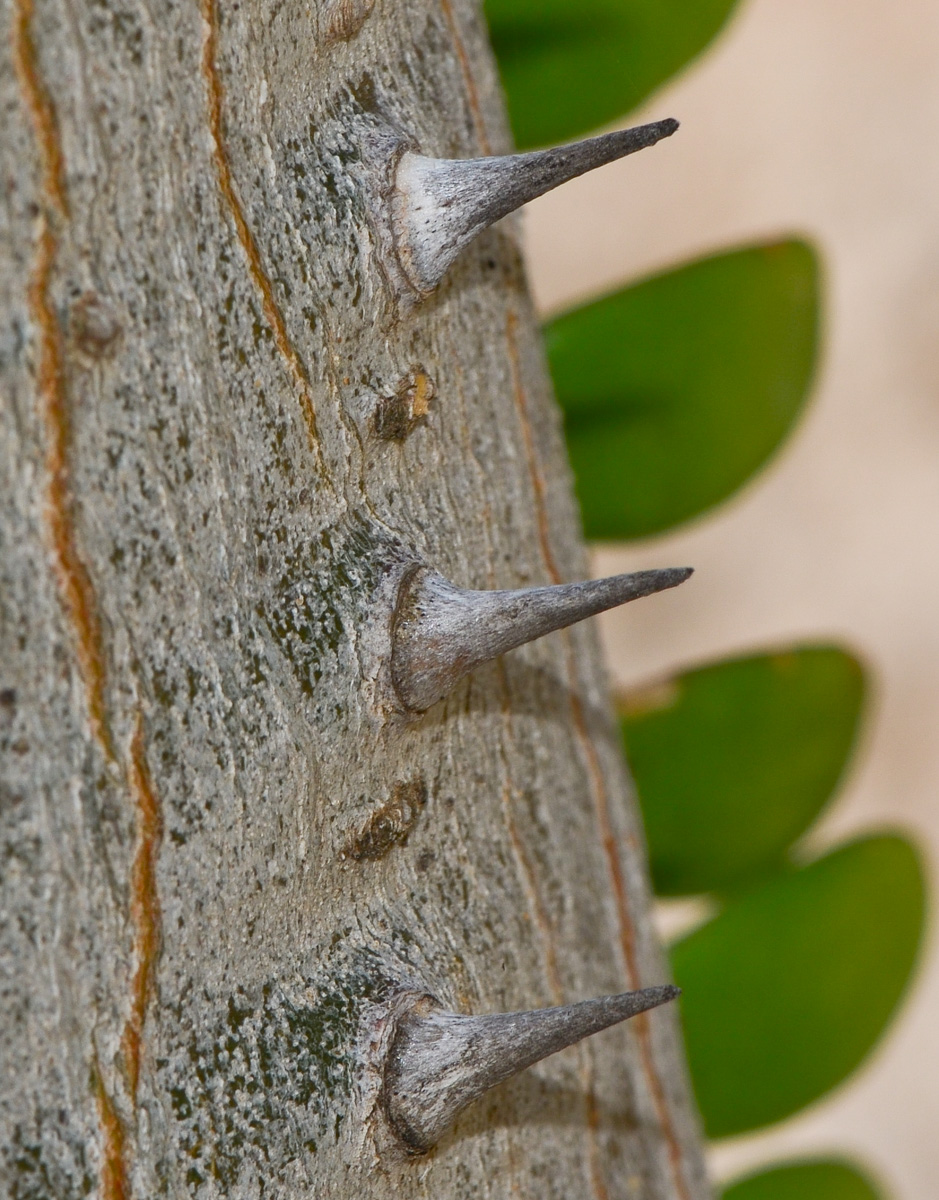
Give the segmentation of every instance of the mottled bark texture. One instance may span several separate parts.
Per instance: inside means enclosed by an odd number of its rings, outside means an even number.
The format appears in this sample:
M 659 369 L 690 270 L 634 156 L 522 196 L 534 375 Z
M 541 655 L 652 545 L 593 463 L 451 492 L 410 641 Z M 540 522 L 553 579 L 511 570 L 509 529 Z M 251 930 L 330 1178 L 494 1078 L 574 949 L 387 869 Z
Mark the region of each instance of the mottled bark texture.
M 419 560 L 466 588 L 511 588 L 583 577 L 585 563 L 563 450 L 511 223 L 482 234 L 425 302 L 401 304 L 378 250 L 374 146 L 389 127 L 430 156 L 475 156 L 509 146 L 480 15 L 471 0 L 349 0 L 269 4 L 253 0 L 3 0 L 0 390 L 2 492 L 0 718 L 2 856 L 0 1158 L 3 1192 L 17 1198 L 290 1197 L 485 1197 L 697 1199 L 706 1194 L 673 1013 L 658 1009 L 546 1060 L 471 1107 L 425 1158 L 403 1155 L 383 1119 L 380 1068 L 399 994 L 426 991 L 451 1011 L 479 1013 L 547 1006 L 664 981 L 665 969 L 650 926 L 640 830 L 619 757 L 590 624 L 551 636 L 480 669 L 420 718 L 396 706 L 388 675 L 389 629 L 397 582 Z

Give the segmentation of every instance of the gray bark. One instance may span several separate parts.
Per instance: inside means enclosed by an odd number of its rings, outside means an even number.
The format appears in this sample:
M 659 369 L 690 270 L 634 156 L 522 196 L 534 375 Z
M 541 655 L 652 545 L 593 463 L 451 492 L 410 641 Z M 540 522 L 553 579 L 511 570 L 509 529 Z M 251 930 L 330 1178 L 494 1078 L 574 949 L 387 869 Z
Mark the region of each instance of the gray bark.
M 360 133 L 389 123 L 430 156 L 480 156 L 509 146 L 480 16 L 471 0 L 321 0 L 313 5 L 119 0 L 3 0 L 0 441 L 0 863 L 1 875 L 0 1180 L 11 1197 L 487 1197 L 697 1199 L 707 1194 L 673 1012 L 659 1009 L 541 1062 L 467 1111 L 426 1158 L 404 1156 L 383 1123 L 379 1067 L 397 988 L 425 990 L 454 1012 L 482 1013 L 548 1006 L 665 981 L 666 971 L 652 931 L 639 823 L 623 772 L 590 623 L 549 637 L 482 668 L 420 718 L 398 709 L 388 685 L 389 631 L 396 581 L 420 560 L 465 588 L 511 588 L 583 577 L 585 562 L 563 449 L 511 223 L 482 234 L 425 302 L 400 304 L 380 257 L 373 216 L 382 194 L 360 152 Z

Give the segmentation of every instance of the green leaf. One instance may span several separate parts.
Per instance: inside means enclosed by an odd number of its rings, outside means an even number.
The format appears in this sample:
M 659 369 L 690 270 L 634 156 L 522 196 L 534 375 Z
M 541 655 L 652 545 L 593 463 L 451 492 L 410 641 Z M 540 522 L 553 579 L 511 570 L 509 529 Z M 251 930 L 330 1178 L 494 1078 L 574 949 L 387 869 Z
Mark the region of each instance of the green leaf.
M 662 896 L 729 890 L 782 865 L 788 847 L 810 826 L 836 787 L 855 741 L 864 693 L 864 676 L 859 661 L 837 647 L 814 646 L 723 662 L 689 672 L 661 686 L 625 699 L 621 707 L 621 731 L 643 811 L 655 891 Z
M 698 54 L 719 31 L 733 8 L 735 0 L 486 0 L 486 12 L 507 98 L 512 126 L 519 146 L 527 147 L 567 140 L 621 117 Z
M 850 1164 L 838 1161 L 818 1160 L 783 1165 L 748 1177 L 733 1184 L 723 1192 L 721 1200 L 882 1200 L 881 1194 L 866 1176 Z
M 556 390 L 565 413 L 567 441 L 588 538 L 627 539 L 656 533 L 694 516 L 727 497 L 751 477 L 786 437 L 805 402 L 816 358 L 818 313 L 818 263 L 811 247 L 797 240 L 738 249 L 685 265 L 565 314 L 547 325 L 547 348 Z
M 904 990 L 915 962 L 923 925 L 924 884 L 917 853 L 908 841 L 898 836 L 876 836 L 855 841 L 733 903 L 672 947 L 672 963 L 676 982 L 683 988 L 682 1015 L 692 1079 L 708 1136 L 721 1137 L 761 1127 L 795 1113 L 839 1083 L 859 1065 L 879 1039 Z

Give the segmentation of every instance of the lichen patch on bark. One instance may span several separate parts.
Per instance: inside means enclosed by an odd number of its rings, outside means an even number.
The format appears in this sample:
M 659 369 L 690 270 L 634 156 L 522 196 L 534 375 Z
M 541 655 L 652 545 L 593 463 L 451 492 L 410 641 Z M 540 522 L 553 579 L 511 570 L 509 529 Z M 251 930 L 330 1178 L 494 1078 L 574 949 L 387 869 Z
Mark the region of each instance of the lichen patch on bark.
M 163 1081 L 168 1093 L 180 1143 L 187 1162 L 187 1182 L 194 1188 L 211 1178 L 224 1190 L 266 1165 L 281 1177 L 295 1163 L 317 1154 L 323 1143 L 336 1145 L 350 1100 L 358 1067 L 357 1053 L 363 1016 L 390 986 L 377 963 L 362 958 L 330 976 L 292 982 L 274 981 L 214 999 L 199 1028 L 163 1068 Z

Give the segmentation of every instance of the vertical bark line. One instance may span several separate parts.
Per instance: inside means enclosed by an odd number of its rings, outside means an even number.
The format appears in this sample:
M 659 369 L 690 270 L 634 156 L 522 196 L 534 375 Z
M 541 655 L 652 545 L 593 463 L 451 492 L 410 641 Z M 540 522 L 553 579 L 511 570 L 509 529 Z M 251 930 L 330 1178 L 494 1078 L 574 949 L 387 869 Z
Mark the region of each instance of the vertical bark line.
M 136 963 L 131 992 L 131 1011 L 125 1026 L 122 1042 L 131 1097 L 136 1104 L 142 1052 L 142 1038 L 148 1003 L 152 993 L 161 939 L 161 913 L 157 882 L 157 863 L 163 832 L 163 821 L 160 803 L 155 791 L 146 758 L 142 717 L 138 711 L 130 749 L 129 780 L 134 793 L 138 812 L 138 838 L 131 879 L 131 913 L 134 926 L 134 952 Z
M 209 124 L 220 191 L 226 208 L 230 214 L 253 281 L 261 296 L 263 311 L 273 333 L 278 350 L 286 363 L 297 390 L 312 449 L 319 464 L 321 459 L 317 419 L 309 374 L 290 338 L 284 316 L 275 298 L 272 281 L 264 266 L 255 236 L 246 218 L 237 193 L 225 145 L 224 126 L 224 91 L 217 65 L 219 29 L 217 0 L 200 0 L 205 32 L 201 62 L 207 91 Z
M 600 836 L 617 912 L 621 950 L 629 989 L 641 987 L 636 947 L 636 933 L 629 907 L 619 854 L 610 819 L 609 799 L 602 769 L 586 721 L 577 688 L 576 657 L 570 630 L 560 631 L 564 642 L 569 686 L 567 690 L 572 718 L 584 756 L 594 802 Z M 513 391 L 527 457 L 543 559 L 552 583 L 563 582 L 551 547 L 545 499 L 545 485 L 532 435 L 526 396 L 521 374 L 516 333 L 518 318 L 510 309 L 505 326 L 513 381 Z M 680 1200 L 691 1200 L 683 1169 L 683 1155 L 671 1112 L 653 1056 L 648 1015 L 640 1014 L 633 1022 L 651 1100 L 662 1129 L 677 1194 Z
M 103 1141 L 103 1156 L 100 1175 L 102 1200 L 129 1200 L 130 1194 L 124 1159 L 125 1143 L 124 1128 L 104 1083 L 96 1052 L 93 1063 L 93 1083 Z
M 503 790 L 502 803 L 505 823 L 514 854 L 517 859 L 544 949 L 545 969 L 552 998 L 556 1006 L 564 1002 L 557 959 L 557 951 L 544 903 L 537 885 L 537 877 L 523 844 L 511 812 L 511 786 L 507 784 Z
M 33 0 L 14 0 L 14 60 L 24 102 L 34 127 L 41 169 L 42 210 L 32 277 L 28 290 L 28 307 L 39 333 L 39 359 L 37 385 L 47 437 L 45 461 L 47 475 L 46 516 L 60 592 L 73 629 L 81 673 L 86 691 L 89 719 L 93 735 L 110 763 L 117 761 L 106 715 L 104 658 L 97 600 L 89 573 L 78 551 L 68 484 L 70 431 L 62 333 L 51 294 L 52 280 L 59 248 L 58 224 L 67 220 L 69 212 L 64 159 L 55 108 L 41 75 L 32 32 Z
M 51 296 L 51 283 L 59 245 L 51 216 L 43 213 L 36 254 L 35 267 L 29 290 L 29 307 L 39 332 L 39 366 L 37 384 L 47 439 L 45 462 L 47 476 L 46 517 L 60 593 L 72 626 L 80 670 L 85 687 L 91 731 L 107 760 L 115 766 L 117 761 L 107 715 L 105 658 L 98 602 L 90 575 L 78 549 L 69 484 L 70 425 L 62 334 Z
M 508 758 L 503 749 L 502 757 L 506 780 L 502 793 L 502 805 L 505 823 L 511 845 L 522 874 L 523 880 L 541 937 L 545 958 L 545 970 L 551 995 L 555 1006 L 564 1002 L 563 990 L 558 962 L 556 940 L 538 883 L 537 874 L 523 843 L 512 813 L 512 798 L 513 788 Z M 502 705 L 502 715 L 507 739 L 512 740 L 510 700 L 507 675 L 504 660 L 498 659 L 497 666 Z
M 532 487 L 541 554 L 552 583 L 561 583 L 562 579 L 551 545 L 543 476 L 537 458 L 520 367 L 517 339 L 518 316 L 510 307 L 506 319 L 506 338 L 509 354 L 513 396 L 522 434 L 528 472 Z M 589 1051 L 582 1046 L 579 1050 L 587 1119 L 587 1130 L 591 1167 L 591 1182 L 598 1200 L 607 1200 L 608 1193 L 601 1169 L 597 1135 L 599 1119 L 597 1115 Z M 597 772 L 593 746 L 585 728 L 577 724 L 578 737 L 585 749 L 591 769 L 592 790 L 596 793 L 597 786 L 603 788 L 602 776 Z M 572 672 L 571 656 L 572 647 L 567 629 L 563 631 L 569 681 L 568 693 L 573 710 L 576 700 L 574 690 L 576 677 Z M 556 1004 L 563 1003 L 563 997 L 558 989 Z M 635 986 L 633 979 L 635 972 L 630 970 L 630 986 Z
M 40 148 L 44 193 L 51 208 L 64 218 L 68 217 L 68 200 L 65 179 L 65 168 L 55 109 L 38 67 L 38 58 L 32 34 L 34 0 L 12 0 L 14 18 L 13 41 L 14 61 L 26 105 L 34 124 Z
M 588 1145 L 590 1164 L 591 1184 L 597 1200 L 609 1200 L 609 1192 L 603 1172 L 598 1138 L 600 1119 L 594 1089 L 592 1085 L 591 1067 L 589 1059 L 589 1052 L 585 1046 L 579 1049 L 581 1061 L 581 1078 L 583 1087 L 588 1135 Z
M 538 883 L 537 873 L 527 853 L 511 812 L 511 787 L 508 762 L 505 762 L 507 783 L 502 796 L 505 823 L 514 854 L 520 866 L 529 899 L 541 937 L 545 955 L 545 967 L 553 1004 L 560 1006 L 565 1000 L 559 967 L 556 941 Z M 608 1200 L 608 1192 L 601 1168 L 597 1134 L 599 1124 L 588 1052 L 585 1046 L 578 1046 L 579 1069 L 584 1095 L 591 1183 L 596 1200 Z M 504 664 L 500 659 L 498 666 L 504 724 L 508 738 L 512 737 L 508 685 Z
M 535 511 L 541 554 L 551 582 L 557 584 L 563 582 L 551 544 L 549 523 L 545 498 L 545 484 L 537 458 L 527 406 L 527 399 L 522 379 L 517 340 L 518 315 L 510 308 L 506 317 L 505 334 L 508 348 L 514 399 L 525 450 L 526 459 L 535 503 Z
M 571 685 L 569 695 L 573 719 L 586 754 L 603 847 L 616 904 L 622 951 L 630 988 L 641 987 L 636 952 L 636 934 L 628 903 L 618 850 L 610 821 L 609 800 L 594 746 L 588 732 L 580 699 L 574 690 L 576 665 L 570 633 L 566 629 L 563 633 Z M 634 1025 L 649 1091 L 665 1140 L 674 1181 L 680 1200 L 690 1200 L 690 1193 L 684 1176 L 682 1152 L 663 1086 L 653 1056 L 648 1014 L 642 1013 L 635 1020 Z
M 485 125 L 475 79 L 453 10 L 451 0 L 440 0 L 441 9 L 451 33 L 454 47 L 458 57 L 465 88 L 467 101 L 472 115 L 477 140 L 482 153 L 488 155 L 492 153 L 491 143 Z
M 107 667 L 99 604 L 92 578 L 78 548 L 70 483 L 71 426 L 63 334 L 52 296 L 52 283 L 60 247 L 58 226 L 70 218 L 64 159 L 56 111 L 41 74 L 32 29 L 34 0 L 14 0 L 14 58 L 24 102 L 31 116 L 39 152 L 43 209 L 35 251 L 34 269 L 27 292 L 29 309 L 39 334 L 38 392 L 46 435 L 45 463 L 47 478 L 45 514 L 62 605 L 70 619 L 92 735 L 108 763 L 116 770 L 137 800 L 139 837 L 131 878 L 131 919 L 135 927 L 136 968 L 132 984 L 131 1009 L 122 1041 L 131 1096 L 136 1102 L 143 1025 L 159 941 L 159 903 L 156 890 L 156 859 L 162 827 L 160 813 L 145 761 L 142 722 L 138 713 L 129 771 L 123 768 L 115 748 L 107 706 Z M 125 1132 L 95 1055 L 93 1079 L 103 1146 L 101 1185 L 106 1200 L 125 1200 L 129 1194 L 125 1161 Z

